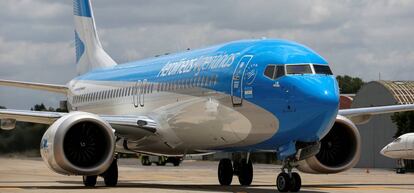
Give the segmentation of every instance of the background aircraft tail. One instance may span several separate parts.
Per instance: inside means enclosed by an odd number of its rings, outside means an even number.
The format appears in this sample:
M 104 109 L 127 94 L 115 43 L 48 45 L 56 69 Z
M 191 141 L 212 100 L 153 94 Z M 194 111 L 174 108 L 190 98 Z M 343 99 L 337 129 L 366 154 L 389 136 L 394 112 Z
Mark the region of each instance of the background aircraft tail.
M 75 36 L 76 56 L 77 70 L 78 76 L 94 69 L 99 68 L 115 66 L 117 64 L 103 49 L 97 33 L 94 18 L 93 12 L 90 0 L 73 0 L 74 15 L 75 27 Z

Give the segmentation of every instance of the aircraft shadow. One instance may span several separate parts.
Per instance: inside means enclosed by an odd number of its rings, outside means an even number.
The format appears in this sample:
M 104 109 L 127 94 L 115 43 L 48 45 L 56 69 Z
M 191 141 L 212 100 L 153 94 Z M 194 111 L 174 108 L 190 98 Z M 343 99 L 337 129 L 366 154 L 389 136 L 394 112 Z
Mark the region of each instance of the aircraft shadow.
M 116 188 L 119 189 L 128 189 L 132 188 L 149 189 L 181 190 L 182 191 L 196 191 L 213 192 L 217 191 L 224 192 L 238 192 L 261 193 L 267 193 L 271 191 L 276 191 L 276 187 L 273 185 L 262 185 L 240 186 L 241 185 L 224 186 L 208 184 L 159 184 L 138 182 L 134 180 L 135 181 L 120 181 Z M 81 181 L 56 181 L 58 183 L 67 185 L 50 185 L 52 186 L 44 185 L 35 185 L 41 183 L 53 183 L 54 181 L 0 181 L 0 190 L 3 188 L 10 188 L 33 189 L 65 190 L 74 189 L 110 189 L 114 187 L 105 187 L 102 182 L 98 182 L 97 187 L 93 188 L 84 187 Z M 355 188 L 359 187 L 380 186 L 398 187 L 399 186 L 414 186 L 414 184 L 393 184 L 358 183 L 354 184 L 328 184 L 306 185 L 301 186 L 306 189 L 319 188 Z M 324 191 L 308 190 L 303 190 L 300 192 L 309 193 L 324 193 Z M 26 185 L 28 184 L 35 184 L 33 185 Z
M 102 182 L 98 182 L 97 187 L 92 188 L 84 187 L 81 181 L 56 181 L 57 183 L 66 184 L 68 185 L 50 185 L 52 186 L 44 185 L 27 185 L 25 184 L 48 183 L 53 183 L 53 181 L 0 181 L 0 190 L 3 188 L 12 188 L 31 189 L 35 189 L 39 190 L 43 189 L 54 190 L 87 189 L 112 189 L 110 188 L 123 189 L 137 188 L 144 189 L 160 189 L 169 190 L 192 191 L 217 192 L 239 192 L 260 193 L 277 192 L 275 185 L 262 185 L 240 186 L 241 185 L 224 186 L 208 184 L 155 184 L 143 183 L 135 181 L 120 181 L 116 187 L 105 187 Z M 313 191 L 303 190 L 300 192 L 309 193 L 326 193 L 321 191 Z M 12 182 L 12 185 L 1 185 L 3 184 L 7 184 Z

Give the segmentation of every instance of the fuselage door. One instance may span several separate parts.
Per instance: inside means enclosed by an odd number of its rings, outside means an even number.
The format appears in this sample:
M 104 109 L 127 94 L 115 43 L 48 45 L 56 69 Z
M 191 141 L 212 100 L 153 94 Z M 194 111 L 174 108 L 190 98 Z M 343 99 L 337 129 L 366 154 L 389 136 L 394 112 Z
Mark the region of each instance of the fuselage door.
M 234 72 L 232 77 L 231 90 L 231 99 L 234 107 L 235 106 L 241 106 L 243 101 L 243 82 L 245 70 L 248 65 L 253 57 L 253 55 L 244 55 L 240 60 Z
M 135 85 L 133 89 L 133 101 L 134 107 L 137 107 L 135 108 L 139 107 L 140 103 L 140 97 L 141 93 L 140 95 L 141 90 L 140 88 L 142 84 L 142 82 L 143 81 L 139 80 L 135 83 Z
M 141 84 L 140 88 L 139 103 L 142 108 L 144 105 L 144 98 L 146 91 L 147 93 L 148 87 L 147 79 L 144 79 Z

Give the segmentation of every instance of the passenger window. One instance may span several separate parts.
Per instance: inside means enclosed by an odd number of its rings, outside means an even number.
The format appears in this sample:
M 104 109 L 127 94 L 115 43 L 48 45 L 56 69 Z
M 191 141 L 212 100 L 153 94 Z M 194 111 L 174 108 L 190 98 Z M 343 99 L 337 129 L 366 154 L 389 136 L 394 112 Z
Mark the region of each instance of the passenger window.
M 174 90 L 178 90 L 177 81 L 175 81 L 174 80 L 173 85 Z
M 275 66 L 274 65 L 270 65 L 268 66 L 267 66 L 264 72 L 264 75 L 271 79 L 273 79 L 275 68 Z
M 191 86 L 191 80 L 190 79 L 186 79 L 186 88 L 190 88 Z

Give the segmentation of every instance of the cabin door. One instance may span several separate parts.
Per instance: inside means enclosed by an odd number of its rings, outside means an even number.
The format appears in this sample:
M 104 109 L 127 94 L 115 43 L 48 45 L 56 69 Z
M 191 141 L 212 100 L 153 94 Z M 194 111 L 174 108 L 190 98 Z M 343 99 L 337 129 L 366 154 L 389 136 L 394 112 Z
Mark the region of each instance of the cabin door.
M 138 80 L 135 84 L 133 92 L 133 103 L 135 107 L 136 108 L 145 106 L 144 105 L 144 97 L 147 87 L 147 81 L 146 79 L 142 81 L 140 80 Z
M 235 70 L 233 74 L 231 86 L 231 99 L 234 107 L 235 106 L 241 106 L 243 101 L 243 88 L 244 84 L 243 82 L 245 70 L 248 65 L 253 57 L 252 55 L 246 55 L 242 57 L 237 65 Z
M 135 108 L 137 108 L 140 106 L 140 102 L 141 88 L 140 90 L 142 83 L 141 79 L 140 81 L 139 79 L 135 84 L 133 91 L 133 103 Z

